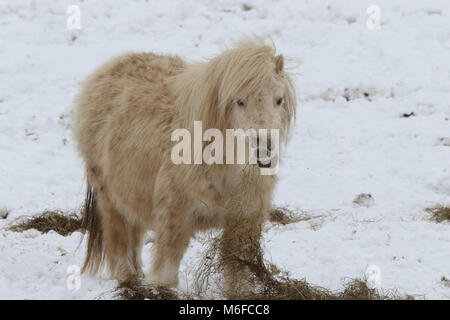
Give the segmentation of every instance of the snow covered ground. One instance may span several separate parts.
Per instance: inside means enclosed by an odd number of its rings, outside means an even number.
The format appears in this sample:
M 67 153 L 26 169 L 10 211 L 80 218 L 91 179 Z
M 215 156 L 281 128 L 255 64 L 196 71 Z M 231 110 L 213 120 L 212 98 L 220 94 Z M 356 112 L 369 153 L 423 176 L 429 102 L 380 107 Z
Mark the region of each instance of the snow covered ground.
M 67 289 L 68 267 L 82 264 L 84 248 L 79 246 L 80 232 L 64 238 L 53 232 L 42 234 L 35 230 L 18 233 L 5 230 L 10 222 L 20 216 L 36 214 L 45 209 L 74 209 L 81 206 L 85 187 L 81 160 L 75 150 L 70 128 L 71 103 L 80 83 L 94 68 L 112 56 L 128 51 L 153 51 L 180 55 L 190 61 L 215 55 L 231 40 L 247 35 L 270 36 L 280 52 L 292 58 L 299 103 L 297 126 L 288 146 L 274 203 L 299 208 L 315 218 L 283 227 L 267 224 L 265 243 L 268 258 L 292 275 L 331 289 L 339 289 L 346 277 L 362 278 L 368 265 L 377 265 L 381 271 L 381 287 L 423 296 L 427 299 L 450 299 L 450 287 L 441 281 L 442 277 L 450 278 L 450 224 L 429 222 L 425 208 L 450 204 L 450 1 L 333 0 L 225 1 L 190 0 L 180 1 L 56 1 L 0 0 L 0 208 L 8 208 L 11 212 L 7 219 L 0 219 L 0 299 L 88 299 L 107 296 L 117 283 L 111 280 L 82 276 L 80 289 Z M 180 290 L 192 287 L 191 270 L 198 262 L 203 249 L 198 241 L 193 241 L 182 263 Z M 67 7 L 78 4 L 81 15 L 81 30 L 67 30 Z M 370 14 L 366 10 L 373 3 L 381 10 L 381 24 L 378 29 L 370 29 Z M 355 205 L 353 201 L 360 193 L 370 193 L 374 200 L 368 207 Z M 147 268 L 150 261 L 150 244 L 145 246 L 144 259 Z

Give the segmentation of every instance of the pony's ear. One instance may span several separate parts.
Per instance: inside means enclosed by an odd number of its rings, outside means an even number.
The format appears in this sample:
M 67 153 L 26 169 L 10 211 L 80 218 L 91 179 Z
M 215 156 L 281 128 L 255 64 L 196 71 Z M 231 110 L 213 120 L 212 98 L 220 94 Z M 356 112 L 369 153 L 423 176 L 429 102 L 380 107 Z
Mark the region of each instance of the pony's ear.
M 281 73 L 283 71 L 284 65 L 284 58 L 282 54 L 279 55 L 274 58 L 274 60 L 276 69 L 275 69 L 277 74 Z

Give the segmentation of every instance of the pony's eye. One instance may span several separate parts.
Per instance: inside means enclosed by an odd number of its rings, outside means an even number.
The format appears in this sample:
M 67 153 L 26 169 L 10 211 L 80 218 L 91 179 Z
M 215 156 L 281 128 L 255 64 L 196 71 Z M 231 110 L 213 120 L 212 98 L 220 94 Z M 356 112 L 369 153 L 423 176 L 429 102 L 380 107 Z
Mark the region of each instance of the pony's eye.
M 281 105 L 283 101 L 283 98 L 279 98 L 276 103 L 277 105 Z
M 245 105 L 243 101 L 239 100 L 236 101 L 236 102 L 238 106 L 244 107 Z

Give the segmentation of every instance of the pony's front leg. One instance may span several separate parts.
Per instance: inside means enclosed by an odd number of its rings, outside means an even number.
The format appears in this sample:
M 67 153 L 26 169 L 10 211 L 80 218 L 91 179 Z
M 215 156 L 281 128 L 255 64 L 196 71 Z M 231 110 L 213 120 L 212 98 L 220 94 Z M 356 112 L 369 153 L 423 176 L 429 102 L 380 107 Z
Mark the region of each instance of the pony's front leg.
M 178 286 L 178 272 L 181 261 L 188 246 L 192 233 L 192 229 L 191 225 L 186 217 L 186 207 L 180 206 L 180 202 L 174 201 L 173 203 L 159 210 L 157 227 L 155 228 L 156 236 L 154 244 L 153 261 L 150 273 L 147 279 L 148 284 L 159 286 L 174 287 Z
M 231 215 L 225 226 L 220 244 L 220 263 L 224 266 L 225 288 L 225 293 L 230 299 L 239 298 L 244 298 L 254 290 L 255 280 L 261 278 L 261 273 L 264 273 L 264 266 L 262 250 L 260 244 L 263 219 L 260 213 L 246 216 L 240 215 Z

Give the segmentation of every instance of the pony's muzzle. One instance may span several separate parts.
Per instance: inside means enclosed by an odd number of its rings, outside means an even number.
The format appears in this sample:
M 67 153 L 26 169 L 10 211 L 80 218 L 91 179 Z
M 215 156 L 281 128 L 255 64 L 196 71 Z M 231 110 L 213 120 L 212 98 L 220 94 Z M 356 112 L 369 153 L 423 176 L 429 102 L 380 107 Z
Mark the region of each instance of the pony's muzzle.
M 263 140 L 258 137 L 257 140 L 257 144 L 256 153 L 257 163 L 260 168 L 271 168 L 274 161 L 276 156 L 274 152 L 272 152 L 272 145 L 270 140 L 266 140 L 266 141 Z

